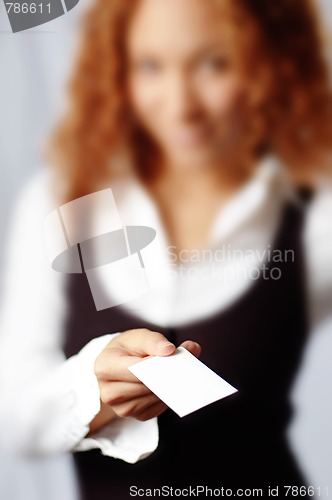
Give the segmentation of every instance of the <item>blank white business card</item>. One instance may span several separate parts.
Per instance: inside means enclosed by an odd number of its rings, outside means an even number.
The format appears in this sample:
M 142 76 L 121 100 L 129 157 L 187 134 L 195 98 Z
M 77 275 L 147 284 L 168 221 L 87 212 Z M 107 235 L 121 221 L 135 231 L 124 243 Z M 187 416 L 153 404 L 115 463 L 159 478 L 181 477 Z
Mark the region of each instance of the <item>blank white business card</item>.
M 181 417 L 189 414 L 203 407 L 239 391 L 214 372 L 183 347 L 179 347 L 172 355 L 163 357 L 157 356 L 147 358 L 129 367 L 130 371 L 168 406 Z

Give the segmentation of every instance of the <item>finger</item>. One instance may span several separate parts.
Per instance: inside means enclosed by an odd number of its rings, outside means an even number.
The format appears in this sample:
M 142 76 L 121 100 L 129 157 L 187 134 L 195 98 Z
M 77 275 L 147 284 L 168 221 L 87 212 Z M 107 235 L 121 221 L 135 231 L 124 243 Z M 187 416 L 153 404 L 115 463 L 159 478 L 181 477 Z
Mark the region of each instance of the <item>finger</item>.
M 149 355 L 166 356 L 173 354 L 176 348 L 165 336 L 160 333 L 148 330 L 149 329 L 137 329 L 135 330 L 131 330 L 123 333 L 114 339 L 117 344 L 123 348 L 131 351 L 134 355 L 142 357 Z
M 196 357 L 199 357 L 201 353 L 201 345 L 196 342 L 189 340 L 185 341 L 181 344 L 181 347 L 183 347 Z
M 122 382 L 137 383 L 138 379 L 130 372 L 129 367 L 138 362 L 142 361 L 142 358 L 123 354 L 118 352 L 116 349 L 109 349 L 103 352 L 102 356 L 99 357 L 98 362 L 95 366 L 95 374 L 99 382 Z
M 138 382 L 130 383 L 126 382 L 102 382 L 99 386 L 101 399 L 104 403 L 109 405 L 120 404 L 152 393 L 144 384 Z
M 163 413 L 168 407 L 165 403 L 160 400 L 135 415 L 135 418 L 141 421 L 145 421 L 155 417 L 157 417 Z
M 160 401 L 155 394 L 151 393 L 150 394 L 128 401 L 124 403 L 114 404 L 110 405 L 113 410 L 118 416 L 123 417 L 133 417 L 146 409 L 155 403 Z

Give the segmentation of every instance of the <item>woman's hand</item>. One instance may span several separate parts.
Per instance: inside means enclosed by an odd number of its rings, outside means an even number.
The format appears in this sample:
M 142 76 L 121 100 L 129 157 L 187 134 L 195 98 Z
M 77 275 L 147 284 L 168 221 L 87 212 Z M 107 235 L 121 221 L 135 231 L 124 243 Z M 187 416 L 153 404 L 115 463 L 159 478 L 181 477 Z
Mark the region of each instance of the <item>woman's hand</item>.
M 137 329 L 124 332 L 112 339 L 97 358 L 95 362 L 95 373 L 98 380 L 102 405 L 107 405 L 118 417 L 132 417 L 142 421 L 148 420 L 161 414 L 168 407 L 129 371 L 128 367 L 148 356 L 168 356 L 174 353 L 176 347 L 165 338 L 162 334 L 145 329 Z M 200 345 L 192 341 L 186 341 L 180 344 L 198 358 L 201 351 Z

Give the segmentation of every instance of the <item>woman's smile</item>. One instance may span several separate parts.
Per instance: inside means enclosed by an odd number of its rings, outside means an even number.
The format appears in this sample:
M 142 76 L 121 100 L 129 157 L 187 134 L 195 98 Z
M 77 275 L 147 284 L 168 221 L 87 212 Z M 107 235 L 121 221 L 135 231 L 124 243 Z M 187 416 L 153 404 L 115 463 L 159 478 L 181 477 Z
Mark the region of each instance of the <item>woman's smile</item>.
M 207 129 L 203 127 L 195 126 L 179 126 L 172 129 L 169 137 L 170 139 L 170 144 L 175 148 L 183 149 L 187 149 L 196 148 L 206 144 L 208 137 Z

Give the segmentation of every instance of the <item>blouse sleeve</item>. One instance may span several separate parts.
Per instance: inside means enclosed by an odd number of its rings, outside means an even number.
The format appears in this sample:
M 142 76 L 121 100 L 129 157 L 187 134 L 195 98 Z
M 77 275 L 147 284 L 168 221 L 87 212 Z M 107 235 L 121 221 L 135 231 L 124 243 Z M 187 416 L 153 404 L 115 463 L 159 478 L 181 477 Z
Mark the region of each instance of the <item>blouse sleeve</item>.
M 28 454 L 50 454 L 99 448 L 103 454 L 115 457 L 133 463 L 151 454 L 158 446 L 158 427 L 156 418 L 143 422 L 131 418 L 117 419 L 88 437 L 89 424 L 100 410 L 100 398 L 97 380 L 94 373 L 94 362 L 97 356 L 110 340 L 113 334 L 107 334 L 92 340 L 76 355 L 66 360 L 62 349 L 63 324 L 66 308 L 63 276 L 52 269 L 48 259 L 43 231 L 44 218 L 53 209 L 47 186 L 47 175 L 43 172 L 29 182 L 22 191 L 11 217 L 5 249 L 0 324 L 0 437 L 5 447 L 19 453 Z
M 296 456 L 306 476 L 308 484 L 315 486 L 323 491 L 332 486 L 332 457 L 331 453 L 332 445 L 332 393 L 331 389 L 332 371 L 331 355 L 332 351 L 332 199 L 332 187 L 328 183 L 318 191 L 308 208 L 304 236 L 306 254 L 308 294 L 309 302 L 310 334 L 304 352 L 300 369 L 291 392 L 291 397 L 295 411 L 288 434 Z

